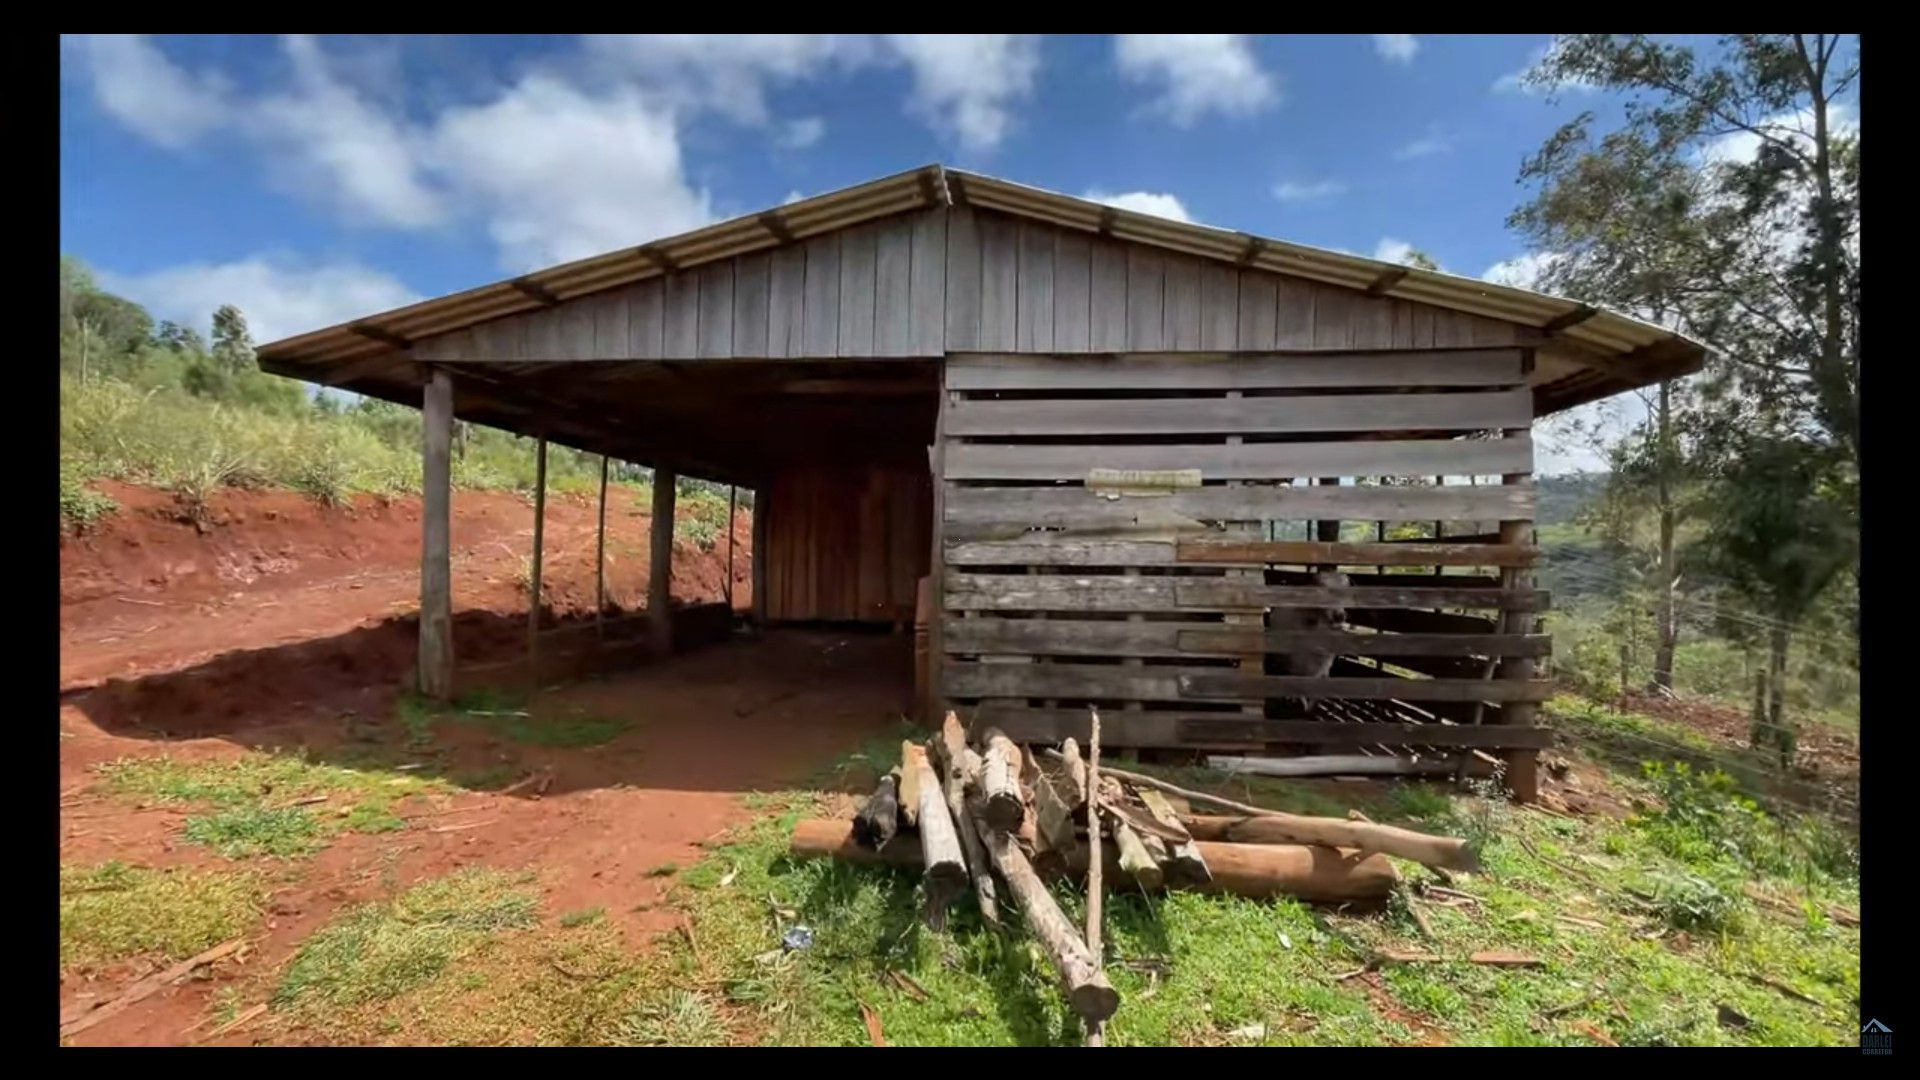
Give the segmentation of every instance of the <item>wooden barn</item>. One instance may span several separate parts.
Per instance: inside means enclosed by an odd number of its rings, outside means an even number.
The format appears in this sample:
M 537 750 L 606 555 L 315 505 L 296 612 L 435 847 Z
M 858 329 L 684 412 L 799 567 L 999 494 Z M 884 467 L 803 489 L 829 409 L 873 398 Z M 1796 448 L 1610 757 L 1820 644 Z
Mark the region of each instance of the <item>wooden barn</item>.
M 458 417 L 652 467 L 755 490 L 754 617 L 764 623 L 911 620 L 921 578 L 930 588 L 928 704 L 1025 739 L 1052 741 L 1083 728 L 1087 704 L 1100 705 L 1108 745 L 1295 753 L 1384 752 L 1424 759 L 1503 757 L 1511 787 L 1526 798 L 1546 732 L 1535 724 L 1547 594 L 1534 587 L 1533 420 L 1555 411 L 1699 368 L 1704 347 L 1660 327 L 1561 298 L 1122 210 L 937 165 L 281 341 L 260 350 L 264 370 L 424 408 L 426 428 L 420 684 L 438 694 L 452 688 L 447 509 L 450 419 Z M 656 536 L 652 604 L 659 648 L 667 648 L 664 537 Z M 655 490 L 671 517 L 672 483 Z

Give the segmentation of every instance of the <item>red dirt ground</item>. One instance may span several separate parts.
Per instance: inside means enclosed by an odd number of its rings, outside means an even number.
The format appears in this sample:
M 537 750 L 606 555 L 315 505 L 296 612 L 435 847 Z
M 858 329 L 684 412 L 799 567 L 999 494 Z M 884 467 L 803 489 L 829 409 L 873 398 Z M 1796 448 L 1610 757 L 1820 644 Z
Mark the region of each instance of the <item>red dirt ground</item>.
M 88 793 L 93 765 L 127 755 L 224 756 L 255 748 L 302 746 L 317 754 L 372 742 L 396 749 L 403 736 L 392 717 L 394 697 L 411 664 L 418 551 L 417 499 L 327 509 L 292 493 L 223 493 L 205 530 L 178 519 L 166 494 L 107 484 L 123 511 L 62 547 L 61 768 L 63 862 L 88 863 L 111 858 L 147 866 L 216 865 L 221 859 L 177 838 L 183 815 Z M 341 908 L 472 863 L 539 872 L 549 915 L 600 906 L 636 948 L 679 921 L 662 903 L 664 865 L 690 866 L 705 844 L 749 817 L 740 795 L 798 782 L 863 737 L 890 729 L 903 706 L 910 648 L 903 639 L 877 634 L 791 631 L 741 639 L 630 672 L 543 691 L 533 709 L 625 718 L 631 726 L 612 742 L 586 751 L 516 745 L 461 725 L 443 725 L 438 771 L 504 764 L 517 775 L 552 773 L 543 795 L 468 793 L 400 809 L 414 824 L 395 835 L 341 835 L 323 854 L 291 866 L 242 965 L 223 960 L 209 979 L 184 982 L 75 1037 L 74 1043 L 122 1045 L 189 1042 L 219 988 L 289 960 L 301 941 Z M 515 580 L 532 534 L 529 503 L 508 493 L 458 492 L 454 512 L 456 639 L 461 661 L 507 658 L 524 646 L 525 593 Z M 594 509 L 591 500 L 558 498 L 548 503 L 546 601 L 561 617 L 592 609 Z M 645 588 L 648 514 L 616 503 L 609 512 L 610 595 L 632 604 Z M 725 539 L 715 553 L 675 551 L 675 601 L 717 601 L 725 572 Z M 146 971 L 127 966 L 61 980 L 61 1008 L 110 997 Z M 735 603 L 748 604 L 751 523 L 736 519 Z M 251 1042 L 245 1029 L 217 1041 Z

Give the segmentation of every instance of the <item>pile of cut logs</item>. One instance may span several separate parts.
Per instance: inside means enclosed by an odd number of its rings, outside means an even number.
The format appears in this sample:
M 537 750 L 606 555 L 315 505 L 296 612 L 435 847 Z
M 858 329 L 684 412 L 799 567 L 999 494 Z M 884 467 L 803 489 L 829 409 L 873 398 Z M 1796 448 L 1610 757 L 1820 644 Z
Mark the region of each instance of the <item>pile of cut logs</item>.
M 790 845 L 794 855 L 919 868 L 929 925 L 941 927 L 948 906 L 970 886 L 984 920 L 999 925 L 1002 902 L 1009 896 L 1051 959 L 1092 1043 L 1119 1002 L 1101 969 L 1099 916 L 1101 880 L 1143 889 L 1184 888 L 1258 898 L 1286 895 L 1314 902 L 1378 903 L 1394 891 L 1400 880 L 1387 855 L 1446 870 L 1478 870 L 1476 854 L 1465 841 L 1365 821 L 1288 814 L 1178 787 L 1156 778 L 1100 765 L 1098 712 L 1090 717 L 1092 737 L 1085 756 L 1073 739 L 1038 753 L 989 728 L 971 745 L 959 719 L 951 711 L 928 743 L 902 742 L 901 763 L 884 778 L 853 821 L 820 819 L 799 821 Z M 1088 884 L 1088 923 L 1084 937 L 1056 904 L 1045 881 L 1084 875 Z

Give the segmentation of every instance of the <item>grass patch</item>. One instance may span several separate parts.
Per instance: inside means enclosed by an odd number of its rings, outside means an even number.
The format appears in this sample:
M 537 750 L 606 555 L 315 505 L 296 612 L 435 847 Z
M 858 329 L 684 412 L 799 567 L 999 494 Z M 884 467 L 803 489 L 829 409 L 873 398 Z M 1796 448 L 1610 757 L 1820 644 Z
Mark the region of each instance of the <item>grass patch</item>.
M 349 910 L 312 936 L 300 949 L 273 998 L 276 1006 L 322 1015 L 330 1008 L 347 1008 L 391 999 L 442 975 L 455 960 L 477 949 L 494 933 L 533 925 L 537 920 L 537 902 L 525 879 L 486 869 L 468 869 L 412 887 L 391 901 L 362 905 Z
M 148 869 L 113 861 L 90 866 L 63 866 L 60 871 L 60 956 L 63 970 L 146 956 L 162 963 L 180 961 L 242 934 L 257 922 L 265 894 L 258 875 L 242 870 Z
M 571 928 L 588 925 L 596 922 L 604 917 L 605 909 L 602 905 L 561 915 L 558 921 L 560 926 L 564 928 Z
M 543 712 L 527 698 L 495 691 L 482 691 L 462 696 L 448 706 L 414 695 L 403 695 L 397 707 L 398 715 L 408 734 L 409 746 L 421 749 L 432 745 L 435 726 L 442 722 L 454 722 L 518 744 L 564 749 L 577 749 L 603 745 L 625 732 L 632 725 L 624 719 L 575 714 L 557 715 Z
M 235 758 L 184 760 L 165 756 L 123 758 L 98 767 L 102 785 L 109 793 L 161 802 L 201 804 L 207 809 L 186 819 L 183 835 L 190 842 L 208 846 L 229 859 L 259 856 L 296 857 L 313 854 L 340 832 L 381 833 L 405 827 L 394 807 L 404 798 L 448 790 L 445 782 L 406 773 L 317 762 L 296 754 L 251 753 Z

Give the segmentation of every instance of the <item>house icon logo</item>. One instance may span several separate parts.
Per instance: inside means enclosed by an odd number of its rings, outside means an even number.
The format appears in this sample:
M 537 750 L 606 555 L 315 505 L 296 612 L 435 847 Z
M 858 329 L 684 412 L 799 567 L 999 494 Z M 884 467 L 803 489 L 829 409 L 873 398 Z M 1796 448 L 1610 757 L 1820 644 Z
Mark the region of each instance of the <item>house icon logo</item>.
M 1876 1019 L 1870 1019 L 1861 1029 L 1861 1047 L 1863 1054 L 1874 1055 L 1891 1055 L 1891 1028 Z

